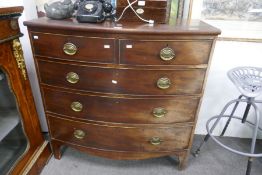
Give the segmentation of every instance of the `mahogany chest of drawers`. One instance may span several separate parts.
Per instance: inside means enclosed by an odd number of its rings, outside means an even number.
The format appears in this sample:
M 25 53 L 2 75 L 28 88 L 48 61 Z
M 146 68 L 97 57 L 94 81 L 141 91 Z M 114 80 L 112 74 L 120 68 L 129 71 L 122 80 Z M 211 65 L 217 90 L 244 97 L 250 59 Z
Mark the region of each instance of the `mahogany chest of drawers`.
M 25 22 L 28 27 L 43 100 L 51 138 L 51 142 L 55 158 L 61 159 L 60 149 L 63 144 L 94 155 L 115 159 L 141 159 L 171 155 L 179 156 L 180 168 L 184 167 L 191 147 L 199 106 L 203 91 L 209 63 L 216 37 L 221 31 L 200 21 L 178 21 L 173 24 L 158 24 L 154 26 L 138 23 L 125 23 L 117 24 L 107 21 L 101 24 L 78 24 L 74 19 L 57 21 L 43 18 Z

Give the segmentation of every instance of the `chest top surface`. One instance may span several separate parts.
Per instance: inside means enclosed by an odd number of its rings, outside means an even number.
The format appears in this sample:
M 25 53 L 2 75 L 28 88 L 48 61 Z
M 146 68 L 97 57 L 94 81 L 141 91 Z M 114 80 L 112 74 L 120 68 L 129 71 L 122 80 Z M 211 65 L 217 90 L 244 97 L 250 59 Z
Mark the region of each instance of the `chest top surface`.
M 123 22 L 117 23 L 109 21 L 106 21 L 102 23 L 79 23 L 73 18 L 65 20 L 52 20 L 45 17 L 40 18 L 24 22 L 24 24 L 30 28 L 53 29 L 73 31 L 85 31 L 101 33 L 108 33 L 139 34 L 143 34 L 166 35 L 174 35 L 172 34 L 181 35 L 185 34 L 189 35 L 217 35 L 221 33 L 220 30 L 200 20 L 173 20 L 175 21 L 170 20 L 170 22 L 166 24 L 157 24 L 151 25 L 143 23 L 127 22 Z

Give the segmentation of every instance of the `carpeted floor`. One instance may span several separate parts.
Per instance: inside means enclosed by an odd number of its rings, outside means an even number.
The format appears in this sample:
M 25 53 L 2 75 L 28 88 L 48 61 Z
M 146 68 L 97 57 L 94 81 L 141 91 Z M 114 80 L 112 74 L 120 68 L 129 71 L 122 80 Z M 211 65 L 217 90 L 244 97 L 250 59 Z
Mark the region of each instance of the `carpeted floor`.
M 97 157 L 85 154 L 70 148 L 67 148 L 63 155 L 61 160 L 56 160 L 52 157 L 47 166 L 42 171 L 41 175 L 244 175 L 246 168 L 247 158 L 234 154 L 223 149 L 214 142 L 211 139 L 203 148 L 201 154 L 197 158 L 190 156 L 188 163 L 188 167 L 183 171 L 179 171 L 177 168 L 177 162 L 175 157 L 165 157 L 145 160 L 133 161 L 127 161 L 111 160 Z M 235 148 L 248 149 L 249 141 L 248 139 L 227 138 L 223 138 L 222 141 Z M 254 160 L 251 175 L 262 175 L 262 158 Z M 196 136 L 194 142 L 193 150 L 197 146 L 203 137 L 204 136 Z M 262 141 L 260 140 L 257 144 L 257 152 L 262 152 Z

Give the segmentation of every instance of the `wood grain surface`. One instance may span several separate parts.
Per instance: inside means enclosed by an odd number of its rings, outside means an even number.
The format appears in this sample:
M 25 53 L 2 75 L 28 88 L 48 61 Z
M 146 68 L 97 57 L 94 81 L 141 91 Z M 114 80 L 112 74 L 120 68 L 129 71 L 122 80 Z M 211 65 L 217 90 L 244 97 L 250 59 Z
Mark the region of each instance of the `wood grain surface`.
M 146 7 L 140 8 L 142 7 L 135 6 L 133 7 L 135 11 L 143 10 L 143 14 L 139 14 L 139 16 L 146 20 L 154 20 L 154 23 L 161 23 L 159 24 L 167 23 L 169 18 L 169 8 L 165 7 L 164 8 Z M 123 21 L 132 22 L 136 22 L 144 24 L 144 22 L 137 17 L 134 13 L 131 8 L 128 8 L 122 17 L 119 22 Z M 121 15 L 126 6 L 117 6 L 116 11 L 116 15 L 118 19 Z
M 163 8 L 167 7 L 168 1 L 171 1 L 169 0 L 145 0 L 145 6 L 148 7 L 159 8 Z M 118 0 L 117 2 L 117 6 L 127 6 L 128 4 L 129 3 L 125 0 Z M 138 7 L 138 3 L 136 3 L 132 6 L 137 7 Z
M 189 139 L 191 135 L 192 130 L 192 126 L 158 128 L 154 126 L 140 127 L 136 127 L 122 126 L 122 127 L 111 125 L 101 125 L 79 122 L 72 120 L 58 118 L 48 116 L 49 124 L 53 139 L 61 140 L 67 142 L 94 148 L 101 149 L 113 150 L 124 151 L 141 151 L 139 152 L 148 151 L 173 151 L 179 149 L 183 149 L 187 148 L 189 143 Z M 149 140 L 153 137 L 159 137 L 163 142 L 159 145 L 152 145 Z M 74 136 L 74 132 L 77 130 L 81 130 L 86 133 L 83 139 L 79 139 Z
M 195 113 L 199 102 L 199 97 L 175 97 L 162 98 L 164 97 L 156 98 L 145 98 L 138 97 L 134 98 L 120 97 L 108 96 L 110 97 L 91 95 L 64 91 L 47 88 L 43 88 L 44 99 L 46 110 L 47 112 L 59 114 L 63 115 L 67 117 L 71 117 L 93 121 L 100 121 L 118 123 L 146 124 L 165 124 L 181 122 L 194 122 Z M 158 118 L 153 115 L 153 110 L 160 107 L 163 108 L 168 112 L 164 117 Z M 83 110 L 79 112 L 76 112 L 71 109 L 71 104 L 74 102 L 80 102 L 83 106 Z M 59 99 L 59 102 L 56 100 Z
M 70 60 L 78 61 L 93 62 L 112 63 L 114 62 L 115 48 L 115 40 L 108 38 L 99 38 L 77 37 L 73 36 L 68 35 L 68 36 L 48 34 L 36 33 L 32 33 L 33 37 L 33 42 L 34 51 L 36 55 L 53 57 L 57 57 Z M 63 48 L 65 43 L 71 43 L 75 45 L 77 49 L 76 54 L 72 55 L 68 55 L 64 53 Z
M 109 93 L 127 94 L 146 95 L 165 95 L 188 94 L 200 94 L 202 90 L 202 86 L 204 79 L 205 73 L 205 69 L 172 70 L 156 70 L 126 69 L 104 68 L 92 67 L 75 65 L 63 64 L 56 62 L 46 62 L 48 61 L 37 60 L 37 62 L 40 74 L 40 79 L 41 83 L 47 84 L 60 87 L 75 89 L 85 91 Z M 157 87 L 157 81 L 164 77 L 169 78 L 172 84 L 169 89 L 161 89 Z M 70 72 L 76 72 L 79 76 L 79 82 L 72 84 L 67 81 L 66 76 Z
M 74 35 L 82 31 L 82 35 L 86 34 L 95 33 L 94 36 L 102 33 L 103 36 L 107 36 L 110 34 L 116 34 L 121 36 L 121 34 L 140 35 L 153 35 L 159 35 L 163 38 L 171 38 L 176 35 L 199 36 L 203 38 L 206 35 L 215 37 L 222 32 L 218 29 L 202 21 L 198 20 L 181 20 L 171 21 L 165 24 L 156 24 L 152 26 L 142 23 L 137 23 L 133 22 L 133 23 L 123 21 L 120 23 L 115 23 L 110 21 L 106 21 L 102 23 L 79 23 L 73 18 L 65 20 L 52 20 L 45 17 L 41 18 L 32 20 L 24 22 L 24 25 L 28 26 L 30 30 L 39 31 L 44 31 L 48 33 L 54 31 L 58 34 L 65 33 L 72 34 L 72 30 Z M 146 38 L 148 36 L 142 36 L 144 37 Z M 141 38 L 141 36 L 137 37 Z
M 120 64 L 143 65 L 190 65 L 207 64 L 210 50 L 212 44 L 212 40 L 203 41 L 199 40 L 174 40 L 172 41 L 168 40 L 164 41 L 146 40 L 120 40 Z M 174 51 L 175 55 L 173 59 L 168 61 L 165 61 L 160 58 L 160 51 L 165 48 L 169 48 Z M 131 46 L 131 44 L 132 48 L 127 48 Z
M 61 146 L 66 145 L 87 153 L 113 159 L 142 159 L 170 155 L 175 155 L 179 157 L 179 168 L 185 168 L 189 152 L 191 147 L 201 99 L 216 37 L 221 31 L 199 20 L 170 20 L 165 24 L 157 24 L 151 25 L 134 22 L 121 21 L 117 23 L 107 21 L 97 24 L 78 23 L 75 19 L 59 20 L 52 20 L 45 18 L 40 18 L 23 23 L 28 26 L 29 34 L 33 47 L 36 66 L 44 104 L 51 136 L 51 143 L 55 158 L 61 159 Z M 79 51 L 73 56 L 65 56 L 62 49 L 65 42 L 75 43 Z M 160 60 L 160 50 L 166 47 L 173 49 L 175 53 L 175 58 L 169 61 Z M 157 84 L 159 78 L 168 78 L 172 84 L 166 89 L 160 89 Z M 160 107 L 166 110 L 165 116 L 160 118 L 154 117 L 153 110 Z M 69 83 L 66 77 L 71 72 L 77 73 L 79 80 L 75 83 Z M 83 108 L 78 112 L 72 110 L 71 106 L 72 102 L 80 102 Z M 158 137 L 164 141 L 159 145 L 152 145 L 149 140 L 153 137 Z M 86 134 L 82 139 L 76 139 L 73 133 L 77 130 L 81 130 Z M 105 43 L 111 46 L 107 51 L 101 48 Z M 38 35 L 38 39 L 33 38 Z

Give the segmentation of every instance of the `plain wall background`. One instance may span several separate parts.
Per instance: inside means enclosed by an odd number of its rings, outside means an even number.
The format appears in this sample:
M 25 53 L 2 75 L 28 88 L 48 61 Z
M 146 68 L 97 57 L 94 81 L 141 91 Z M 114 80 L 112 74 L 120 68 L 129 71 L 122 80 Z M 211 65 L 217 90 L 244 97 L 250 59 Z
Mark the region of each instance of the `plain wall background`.
M 196 131 L 197 134 L 206 134 L 206 128 L 205 124 L 207 120 L 211 117 L 219 114 L 226 103 L 233 99 L 238 97 L 240 94 L 239 92 L 227 77 L 227 71 L 235 67 L 240 66 L 249 66 L 262 67 L 261 55 L 262 47 L 262 37 L 260 42 L 249 42 L 227 41 L 217 41 L 212 60 L 210 70 L 202 103 L 197 124 Z M 252 25 L 254 28 L 248 30 L 244 30 L 248 24 L 238 25 L 242 28 L 237 28 L 237 26 L 231 26 L 240 22 L 236 21 L 230 21 L 220 26 L 223 26 L 222 33 L 223 36 L 231 36 L 227 34 L 237 33 L 238 36 L 245 37 L 254 37 L 255 33 L 257 37 L 261 37 L 262 30 L 258 28 L 256 28 Z M 227 131 L 225 135 L 229 136 L 240 137 L 245 137 L 249 138 L 252 134 L 252 127 L 244 125 L 245 126 L 241 125 L 239 121 L 234 121 L 230 126 Z M 193 0 L 191 19 L 201 19 L 201 15 L 202 7 L 203 0 Z M 219 135 L 223 128 L 226 121 L 226 118 L 219 126 L 214 133 L 217 135 Z M 235 114 L 242 117 L 246 105 L 241 105 L 239 109 Z M 254 121 L 253 109 L 248 118 L 250 121 Z M 262 104 L 258 106 L 262 114 Z M 219 25 L 219 20 L 215 23 L 212 21 L 213 24 Z M 262 138 L 262 133 L 260 132 L 258 137 Z M 257 27 L 260 27 L 261 23 L 257 23 Z M 262 118 L 260 121 L 260 128 L 262 125 Z M 206 20 L 205 22 L 209 23 L 210 21 Z M 262 99 L 261 95 L 258 99 Z M 236 38 L 236 35 L 232 36 Z
M 205 124 L 208 119 L 213 116 L 219 114 L 225 104 L 230 100 L 236 98 L 239 94 L 238 90 L 234 86 L 229 80 L 226 75 L 227 71 L 232 68 L 238 66 L 253 66 L 262 67 L 261 55 L 262 47 L 262 43 L 241 42 L 217 41 L 206 85 L 206 88 L 202 102 L 195 133 L 198 134 L 206 134 Z M 23 47 L 27 68 L 32 87 L 38 113 L 40 118 L 42 129 L 43 131 L 47 131 L 47 127 L 45 118 L 38 84 L 29 40 L 26 27 L 21 23 L 25 20 L 29 20 L 37 17 L 35 5 L 35 0 L 2 0 L 0 3 L 0 7 L 4 6 L 12 6 L 23 5 L 25 9 L 20 21 L 20 27 L 25 36 L 20 39 Z M 226 134 L 227 136 L 242 137 L 251 137 L 252 131 L 249 126 L 244 127 L 240 127 L 239 122 L 233 122 Z M 224 123 L 223 121 L 215 132 L 217 136 L 222 128 Z M 200 14 L 193 11 L 192 16 L 196 18 Z M 251 114 L 249 119 L 253 120 L 254 118 Z M 242 115 L 242 111 L 237 113 Z M 262 134 L 260 132 L 260 138 L 262 138 Z M 195 0 L 194 2 L 200 2 Z
M 206 134 L 205 122 L 211 117 L 219 114 L 226 103 L 233 99 L 238 97 L 240 93 L 227 77 L 227 71 L 234 67 L 241 66 L 251 66 L 262 67 L 261 55 L 262 47 L 262 43 L 244 42 L 221 41 L 217 41 L 213 56 L 205 90 L 200 111 L 196 129 L 197 134 Z M 225 135 L 229 136 L 240 137 L 251 137 L 252 133 L 252 129 L 248 126 L 241 126 L 240 121 L 236 121 L 231 124 L 229 128 Z M 217 136 L 222 130 L 226 120 L 224 120 L 215 132 Z M 242 117 L 245 106 L 241 105 L 238 112 L 236 114 Z M 252 109 L 248 119 L 254 121 L 253 111 Z M 262 126 L 262 119 L 260 122 L 260 126 Z M 262 112 L 261 104 L 259 108 Z M 261 100 L 261 97 L 257 98 Z M 260 137 L 261 139 L 261 132 Z

